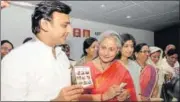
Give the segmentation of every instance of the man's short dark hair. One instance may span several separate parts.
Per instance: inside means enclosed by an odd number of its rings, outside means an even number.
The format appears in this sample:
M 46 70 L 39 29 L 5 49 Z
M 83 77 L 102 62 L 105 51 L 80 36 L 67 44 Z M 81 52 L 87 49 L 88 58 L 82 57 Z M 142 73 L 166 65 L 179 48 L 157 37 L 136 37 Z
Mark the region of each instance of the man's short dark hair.
M 58 0 L 54 0 L 50 1 L 43 1 L 36 5 L 34 12 L 32 15 L 32 31 L 35 35 L 40 32 L 40 24 L 39 24 L 41 19 L 45 19 L 46 20 L 51 21 L 53 12 L 55 12 L 55 11 L 60 13 L 69 14 L 71 12 L 71 8 L 67 5 L 63 3 Z
M 14 48 L 14 47 L 12 43 L 8 40 L 2 40 L 1 42 L 1 46 L 6 43 L 9 43 L 12 47 L 13 50 Z

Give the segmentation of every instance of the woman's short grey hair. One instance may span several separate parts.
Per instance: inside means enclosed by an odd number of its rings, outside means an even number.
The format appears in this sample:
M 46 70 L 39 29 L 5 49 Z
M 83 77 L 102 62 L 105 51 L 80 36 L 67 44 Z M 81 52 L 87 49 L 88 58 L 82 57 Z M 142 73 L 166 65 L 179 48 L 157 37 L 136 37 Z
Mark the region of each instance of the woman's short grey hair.
M 105 38 L 114 38 L 118 48 L 121 48 L 122 44 L 121 43 L 119 34 L 115 31 L 110 30 L 106 31 L 102 33 L 101 34 L 98 40 L 100 44 L 103 40 L 104 41 Z

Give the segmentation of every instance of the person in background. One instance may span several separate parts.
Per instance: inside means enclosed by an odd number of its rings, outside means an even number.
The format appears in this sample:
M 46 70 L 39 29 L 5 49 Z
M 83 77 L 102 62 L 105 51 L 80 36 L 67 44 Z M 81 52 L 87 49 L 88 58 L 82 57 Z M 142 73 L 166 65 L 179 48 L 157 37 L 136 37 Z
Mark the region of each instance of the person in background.
M 32 41 L 34 39 L 32 37 L 28 37 L 24 39 L 23 44 L 27 42 Z
M 147 63 L 148 58 L 150 53 L 149 46 L 145 43 L 141 43 L 137 45 L 136 44 L 135 51 L 135 57 L 137 65 L 139 65 L 140 68 L 141 66 L 140 81 L 140 86 L 141 94 L 140 92 L 141 98 L 141 100 L 144 101 L 153 100 L 154 96 L 154 93 L 156 89 L 158 77 L 156 69 L 152 66 Z
M 83 65 L 87 63 L 88 61 L 92 61 L 97 55 L 98 46 L 98 42 L 96 38 L 92 37 L 90 37 L 86 39 L 85 40 L 83 43 L 83 53 L 82 58 L 78 61 L 77 61 L 76 65 L 78 66 L 79 65 Z
M 130 73 L 133 80 L 133 82 L 135 86 L 136 94 L 139 101 L 140 101 L 140 96 L 138 95 L 140 92 L 140 87 L 139 80 L 141 67 L 138 66 L 134 61 L 130 59 L 132 57 L 134 50 L 135 45 L 136 47 L 136 42 L 134 37 L 130 34 L 122 34 L 121 33 L 120 38 L 122 45 L 119 55 L 118 60 L 119 58 L 119 61 Z
M 85 66 L 89 66 L 91 70 L 92 78 L 94 85 L 94 87 L 89 90 L 89 94 L 85 94 L 80 97 L 80 100 L 85 101 L 137 101 L 136 96 L 135 90 L 132 79 L 127 69 L 115 59 L 116 54 L 119 53 L 119 50 L 121 46 L 121 41 L 120 43 L 118 35 L 117 33 L 109 32 L 104 32 L 103 34 L 102 32 L 99 42 L 99 47 L 98 54 L 99 56 L 94 59 L 86 64 L 85 65 Z M 127 85 L 123 88 L 121 90 L 120 85 L 121 83 L 126 83 Z
M 13 49 L 14 49 L 14 47 L 12 43 L 10 41 L 6 40 L 2 40 L 1 43 L 1 59 L 6 55 Z
M 161 96 L 162 97 L 164 98 L 164 102 L 179 102 L 180 100 L 180 95 L 179 97 L 180 91 L 180 87 L 179 89 L 180 85 L 180 78 L 177 78 L 173 77 L 172 79 L 164 83 L 163 85 L 164 89 L 163 87 Z
M 1 10 L 7 7 L 9 7 L 9 0 L 1 0 Z
M 70 58 L 70 46 L 67 44 L 64 44 L 59 46 L 62 46 L 62 49 L 66 54 L 72 66 L 74 66 L 76 63 L 76 61 Z
M 165 56 L 166 56 L 168 51 L 171 49 L 176 49 L 176 46 L 172 44 L 168 44 L 165 49 L 164 52 Z
M 160 97 L 162 86 L 162 85 L 164 81 L 164 75 L 162 66 L 162 62 L 163 52 L 161 48 L 155 46 L 151 46 L 150 49 L 150 55 L 148 59 L 147 63 L 151 65 L 155 68 L 156 68 L 158 75 L 158 83 L 156 84 L 158 84 L 156 88 L 157 88 L 154 93 L 154 94 L 156 97 Z
M 163 67 L 162 65 L 164 73 L 171 79 L 173 77 L 179 77 L 179 64 L 177 64 L 177 62 L 180 63 L 177 61 L 178 57 L 178 53 L 176 49 L 170 49 L 167 53 L 166 57 L 162 62 Z
M 55 47 L 58 45 L 64 44 L 65 40 L 68 35 L 72 30 L 70 23 L 70 18 L 69 13 L 71 12 L 71 8 L 67 5 L 63 3 L 58 0 L 54 0 L 52 1 L 42 1 L 36 5 L 31 19 L 32 21 L 32 31 L 35 35 L 37 37 L 36 41 L 32 42 L 28 42 L 27 44 L 23 44 L 19 47 L 11 51 L 8 55 L 4 57 L 1 63 L 1 101 L 70 101 L 77 100 L 84 90 L 82 86 L 78 85 L 71 85 L 71 73 L 70 75 L 71 70 L 69 69 L 70 65 L 69 61 L 67 57 L 60 47 Z
M 172 44 L 170 44 L 166 46 L 164 53 L 165 55 L 162 61 L 164 62 L 162 63 L 166 63 L 168 57 L 169 58 L 168 54 L 167 53 L 167 52 L 172 49 L 176 49 L 176 46 Z M 178 60 L 177 60 L 174 65 L 175 66 L 180 66 Z M 165 72 L 166 71 L 166 67 L 168 66 L 165 66 Z M 166 74 L 168 73 L 164 72 Z M 169 73 L 170 77 L 171 75 Z M 171 72 L 171 74 L 172 74 L 172 73 Z M 167 76 L 168 76 L 168 75 L 167 75 Z
M 161 97 L 164 98 L 165 102 L 177 101 L 176 97 L 177 98 L 179 99 L 179 97 L 177 97 L 177 93 L 178 92 L 179 94 L 179 90 L 176 89 L 177 91 L 175 91 L 174 88 L 176 84 L 175 85 L 175 81 L 173 85 L 172 81 L 173 83 L 173 80 L 179 80 L 179 75 L 180 71 L 179 68 L 180 68 L 178 64 L 177 65 L 178 60 L 177 62 L 178 57 L 178 53 L 176 49 L 170 49 L 167 53 L 166 57 L 165 58 L 162 62 L 163 71 L 165 75 L 165 81 L 164 81 L 162 90 Z M 173 93 L 172 96 L 168 91 L 171 91 L 169 92 Z M 174 95 L 173 95 L 174 93 L 175 94 L 176 93 L 175 97 Z

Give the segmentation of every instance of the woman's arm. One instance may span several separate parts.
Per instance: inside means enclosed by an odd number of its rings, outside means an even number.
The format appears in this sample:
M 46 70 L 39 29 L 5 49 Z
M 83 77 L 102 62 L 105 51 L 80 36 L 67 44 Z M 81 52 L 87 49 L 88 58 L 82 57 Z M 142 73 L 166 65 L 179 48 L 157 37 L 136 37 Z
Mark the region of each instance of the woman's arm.
M 151 98 L 152 97 L 153 98 L 157 98 L 158 97 L 159 89 L 159 82 L 158 84 L 159 80 L 158 82 L 159 78 L 158 73 L 157 71 L 156 78 L 157 76 L 156 82 L 156 86 L 155 84 L 152 94 Z
M 156 86 L 155 86 L 152 94 L 152 98 L 157 98 L 158 96 L 159 87 L 157 83 Z

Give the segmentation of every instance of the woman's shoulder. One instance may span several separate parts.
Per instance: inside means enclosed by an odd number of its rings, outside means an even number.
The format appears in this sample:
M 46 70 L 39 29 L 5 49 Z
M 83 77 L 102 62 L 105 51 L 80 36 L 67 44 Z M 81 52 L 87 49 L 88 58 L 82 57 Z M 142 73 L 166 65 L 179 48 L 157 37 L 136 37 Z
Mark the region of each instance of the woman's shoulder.
M 137 63 L 133 60 L 129 59 L 128 61 L 130 65 L 131 64 L 136 65 Z
M 83 65 L 87 66 L 91 66 L 90 67 L 94 66 L 94 65 L 93 61 L 90 61 L 85 64 Z
M 91 71 L 91 73 L 94 75 L 96 75 L 101 72 L 98 70 L 96 62 L 94 60 L 90 61 L 83 65 L 89 67 Z
M 155 70 L 156 72 L 156 68 L 153 66 L 149 64 L 148 65 L 147 63 L 146 68 L 150 70 Z
M 138 63 L 134 60 L 130 60 L 129 58 L 128 62 L 129 60 L 129 64 L 127 64 L 131 67 L 141 68 Z
M 117 64 L 116 65 L 124 67 L 123 63 L 118 59 L 119 60 L 115 60 L 113 63 L 113 64 Z M 134 61 L 129 61 L 128 59 L 128 67 L 129 65 L 130 64 L 135 64 Z
M 96 69 L 96 62 L 97 61 L 94 60 L 90 61 L 83 65 L 86 66 L 87 66 L 91 68 L 92 69 Z
M 114 67 L 114 66 L 120 68 L 121 71 L 125 71 L 128 72 L 127 68 L 124 66 L 120 60 L 115 60 L 112 64 L 111 66 Z
M 121 66 L 122 66 L 122 64 L 120 60 L 118 59 L 114 60 L 112 63 L 112 65 Z
M 146 67 L 151 68 L 155 68 L 155 67 L 149 64 L 147 64 Z

